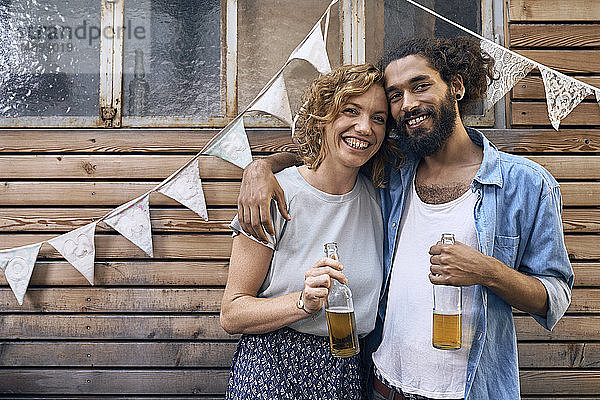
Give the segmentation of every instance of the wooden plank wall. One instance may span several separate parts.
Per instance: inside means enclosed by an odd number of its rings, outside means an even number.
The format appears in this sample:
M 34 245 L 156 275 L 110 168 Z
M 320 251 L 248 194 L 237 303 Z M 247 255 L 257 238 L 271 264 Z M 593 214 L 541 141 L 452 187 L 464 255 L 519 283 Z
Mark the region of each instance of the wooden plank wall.
M 226 334 L 218 324 L 219 303 L 226 278 L 231 239 L 226 225 L 233 215 L 241 171 L 235 167 L 214 157 L 201 157 L 200 169 L 209 210 L 209 223 L 159 193 L 150 196 L 155 258 L 151 259 L 124 238 L 102 224 L 97 228 L 96 284 L 93 288 L 47 244 L 42 249 L 23 306 L 19 306 L 5 281 L 0 277 L 0 397 L 82 399 L 142 399 L 222 398 L 236 338 Z M 600 112 L 592 97 L 579 106 L 556 133 L 548 126 L 542 81 L 536 72 L 518 84 L 510 96 L 511 130 L 485 130 L 486 135 L 503 150 L 526 156 L 547 167 L 560 182 L 563 194 L 566 242 L 576 273 L 573 301 L 568 313 L 551 333 L 542 329 L 529 317 L 516 312 L 523 398 L 530 399 L 598 399 L 600 390 Z M 129 130 L 0 129 L 0 249 L 38 242 L 84 225 L 151 188 L 188 160 L 218 131 L 214 130 L 150 129 Z M 596 3 L 585 0 L 509 0 L 509 46 L 531 58 L 600 86 L 600 11 Z M 254 156 L 291 148 L 287 129 L 247 130 Z
M 219 304 L 226 275 L 231 240 L 226 226 L 234 211 L 241 170 L 215 157 L 201 157 L 200 168 L 211 221 L 207 222 L 158 193 L 151 196 L 151 214 L 156 258 L 152 259 L 104 225 L 97 228 L 96 286 L 90 287 L 82 276 L 47 245 L 42 248 L 23 307 L 18 305 L 4 279 L 0 285 L 0 396 L 27 398 L 94 398 L 101 394 L 121 398 L 222 398 L 235 339 L 223 332 L 218 323 Z M 192 156 L 216 130 L 0 130 L 0 249 L 38 242 L 84 225 L 152 187 Z M 552 333 L 544 332 L 530 317 L 516 314 L 524 394 L 578 398 L 599 392 L 600 338 L 600 252 L 597 240 L 600 223 L 598 172 L 600 168 L 600 157 L 589 154 L 600 151 L 600 129 L 566 129 L 557 134 L 549 129 L 486 130 L 486 133 L 501 149 L 526 155 L 545 166 L 561 181 L 566 206 L 564 219 L 568 246 L 576 271 L 576 288 L 569 313 Z M 255 155 L 291 148 L 288 130 L 249 130 L 250 142 Z
M 234 215 L 241 170 L 215 157 L 201 157 L 199 165 L 210 218 L 209 223 L 162 194 L 153 193 L 150 200 L 155 258 L 151 259 L 121 236 L 101 223 L 97 229 L 95 283 L 93 287 L 49 245 L 43 245 L 23 306 L 19 306 L 2 275 L 0 279 L 0 397 L 39 398 L 96 398 L 100 395 L 115 396 L 109 398 L 222 398 L 236 338 L 227 334 L 219 326 L 218 315 L 223 287 L 226 281 L 231 241 L 228 223 Z M 187 161 L 216 134 L 217 130 L 0 130 L 0 249 L 39 242 L 84 225 L 102 216 L 111 209 L 147 191 Z M 255 131 L 248 129 L 254 154 L 289 149 L 289 131 Z
M 509 103 L 511 130 L 506 138 L 497 138 L 497 143 L 504 143 L 506 150 L 532 158 L 550 170 L 559 181 L 563 194 L 566 241 L 575 271 L 575 285 L 572 304 L 564 318 L 550 334 L 530 323 L 528 327 L 519 325 L 518 334 L 523 398 L 561 399 L 600 398 L 600 253 L 600 110 L 593 96 L 588 97 L 563 121 L 558 132 L 552 130 L 548 119 L 544 87 L 539 71 L 535 70 L 513 88 Z M 541 63 L 600 88 L 600 2 L 584 0 L 509 0 L 508 5 L 507 43 L 511 49 Z

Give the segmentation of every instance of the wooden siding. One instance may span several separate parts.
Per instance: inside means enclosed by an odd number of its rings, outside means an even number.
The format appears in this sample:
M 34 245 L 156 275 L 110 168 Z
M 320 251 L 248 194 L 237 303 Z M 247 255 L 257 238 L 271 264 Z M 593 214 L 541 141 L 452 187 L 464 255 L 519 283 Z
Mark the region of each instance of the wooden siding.
M 575 273 L 575 286 L 571 305 L 566 315 L 551 332 L 546 332 L 528 317 L 521 314 L 516 315 L 522 394 L 524 399 L 590 399 L 600 397 L 600 312 L 599 306 L 600 282 L 600 246 L 600 192 L 598 192 L 600 180 L 600 129 L 600 108 L 594 96 L 589 96 L 563 121 L 558 132 L 553 130 L 548 119 L 544 87 L 539 71 L 535 70 L 514 87 L 508 101 L 508 121 L 511 131 L 488 134 L 492 140 L 507 151 L 526 156 L 546 167 L 560 182 L 564 202 L 563 221 L 566 242 Z M 509 16 L 505 40 L 511 50 L 600 88 L 600 24 L 600 2 L 584 0 L 511 0 L 507 2 Z
M 155 258 L 151 258 L 104 224 L 97 225 L 95 283 L 93 287 L 49 245 L 43 245 L 22 307 L 18 305 L 3 276 L 0 276 L 0 398 L 40 399 L 44 398 L 79 399 L 222 399 L 236 338 L 219 327 L 218 315 L 231 243 L 227 222 L 234 216 L 241 171 L 227 162 L 209 156 L 200 158 L 200 170 L 208 207 L 208 222 L 161 194 L 152 194 L 150 202 Z M 510 130 L 485 130 L 485 134 L 502 150 L 528 157 L 546 167 L 558 179 L 563 195 L 566 242 L 575 272 L 575 286 L 570 309 L 552 332 L 545 331 L 530 317 L 515 311 L 523 398 L 564 400 L 599 398 L 600 387 L 600 108 L 590 96 L 554 132 L 547 118 L 543 82 L 535 71 L 513 88 L 508 104 Z M 94 221 L 111 209 L 149 190 L 193 156 L 218 131 L 213 129 L 131 129 L 111 130 L 89 129 L 0 129 L 0 249 L 38 242 Z M 506 41 L 513 50 L 600 87 L 600 9 L 594 0 L 511 0 L 507 2 L 509 18 Z M 247 129 L 254 157 L 292 148 L 288 130 L 281 129 Z
M 600 20 L 600 3 L 593 0 L 508 0 L 506 4 L 508 5 L 509 21 L 514 22 L 547 21 L 596 21 Z
M 18 305 L 3 276 L 0 281 L 0 397 L 18 393 L 20 397 L 32 399 L 47 396 L 82 398 L 103 394 L 119 398 L 222 398 L 236 338 L 223 332 L 217 317 L 226 276 L 231 241 L 227 224 L 234 215 L 241 170 L 213 157 L 200 157 L 200 169 L 209 209 L 208 223 L 163 195 L 151 195 L 151 216 L 156 257 L 152 259 L 102 223 L 97 228 L 96 286 L 92 286 L 50 246 L 43 245 L 22 307 Z M 194 138 L 200 147 L 216 130 L 119 130 L 115 131 L 13 130 L 0 131 L 0 248 L 7 248 L 37 242 L 84 225 L 105 214 L 109 210 L 151 188 L 194 154 Z M 564 219 L 566 241 L 576 273 L 573 301 L 566 316 L 551 333 L 544 330 L 528 316 L 516 313 L 523 392 L 524 396 L 558 396 L 569 398 L 593 395 L 600 382 L 597 367 L 600 363 L 600 253 L 597 240 L 600 229 L 600 185 L 597 181 L 600 168 L 600 129 L 565 129 L 557 133 L 551 129 L 485 130 L 486 135 L 500 148 L 529 158 L 547 167 L 560 182 L 565 202 Z M 289 131 L 281 129 L 249 130 L 250 142 L 255 156 L 290 148 Z M 134 131 L 139 140 L 130 140 Z
M 100 222 L 96 232 L 96 286 L 92 286 L 49 245 L 43 245 L 23 305 L 18 305 L 4 277 L 0 278 L 0 397 L 41 398 L 94 398 L 100 395 L 110 398 L 222 398 L 237 337 L 228 334 L 220 328 L 218 316 L 231 245 L 228 223 L 234 217 L 241 169 L 215 157 L 200 157 L 199 164 L 210 218 L 208 222 L 164 195 L 153 193 L 151 197 L 151 218 L 155 255 L 152 259 L 106 225 Z M 96 220 L 113 208 L 149 190 L 192 157 L 218 130 L 29 130 L 10 129 L 0 131 L 0 249 L 45 240 Z M 289 132 L 248 129 L 254 156 L 290 148 Z

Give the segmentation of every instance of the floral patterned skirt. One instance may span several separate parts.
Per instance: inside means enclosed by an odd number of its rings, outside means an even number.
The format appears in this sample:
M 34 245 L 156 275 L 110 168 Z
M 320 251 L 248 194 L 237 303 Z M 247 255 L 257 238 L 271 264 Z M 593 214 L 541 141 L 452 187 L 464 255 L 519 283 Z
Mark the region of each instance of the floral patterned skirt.
M 366 399 L 365 377 L 361 368 L 359 355 L 346 358 L 334 358 L 330 352 L 328 338 L 314 335 L 301 333 L 289 328 L 283 328 L 270 333 L 253 335 L 243 335 L 239 342 L 233 358 L 226 396 L 227 400 L 273 399 L 284 400 L 355 400 Z

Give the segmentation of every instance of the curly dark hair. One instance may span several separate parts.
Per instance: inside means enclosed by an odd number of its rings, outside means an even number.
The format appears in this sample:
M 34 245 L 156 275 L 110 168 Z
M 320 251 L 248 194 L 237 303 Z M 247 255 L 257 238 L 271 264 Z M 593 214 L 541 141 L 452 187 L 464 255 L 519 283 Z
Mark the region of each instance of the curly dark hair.
M 479 40 L 468 37 L 458 37 L 450 39 L 432 38 L 414 38 L 401 42 L 393 49 L 385 54 L 378 64 L 382 72 L 393 61 L 412 55 L 421 56 L 428 60 L 431 67 L 439 72 L 443 80 L 448 84 L 459 75 L 462 79 L 465 89 L 464 98 L 458 103 L 461 116 L 475 102 L 485 97 L 488 83 L 495 79 L 493 70 L 494 60 L 489 54 L 481 49 Z

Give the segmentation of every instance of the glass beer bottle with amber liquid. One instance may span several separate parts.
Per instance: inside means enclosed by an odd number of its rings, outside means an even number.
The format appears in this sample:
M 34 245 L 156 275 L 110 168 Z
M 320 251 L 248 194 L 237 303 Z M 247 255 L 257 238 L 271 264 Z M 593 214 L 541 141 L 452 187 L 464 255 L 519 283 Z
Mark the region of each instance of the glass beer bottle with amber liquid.
M 462 321 L 462 292 L 461 287 L 433 284 L 433 327 L 432 346 L 439 349 L 452 350 L 460 349 L 461 345 Z M 441 240 L 441 244 L 455 244 L 455 238 L 453 234 L 443 233 Z
M 349 357 L 359 353 L 359 346 L 358 337 L 355 325 L 355 318 L 351 291 L 349 287 L 333 279 L 333 284 L 325 303 L 325 308 L 327 319 L 331 351 L 334 356 L 339 357 Z M 339 256 L 337 243 L 325 243 L 325 256 L 339 261 Z

